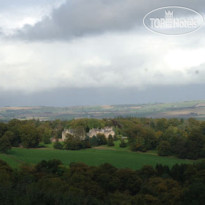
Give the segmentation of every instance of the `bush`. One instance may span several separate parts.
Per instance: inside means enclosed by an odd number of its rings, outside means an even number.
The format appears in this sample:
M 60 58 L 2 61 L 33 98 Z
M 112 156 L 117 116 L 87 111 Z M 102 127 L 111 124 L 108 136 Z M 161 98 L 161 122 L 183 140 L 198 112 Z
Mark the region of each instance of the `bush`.
M 57 141 L 58 142 L 55 142 L 53 146 L 55 148 L 53 149 L 58 149 L 62 150 L 63 148 L 63 147 L 62 143 L 61 143 Z
M 64 149 L 69 150 L 79 150 L 84 148 L 83 143 L 83 141 L 78 137 L 72 136 L 68 136 L 66 140 L 64 142 Z
M 122 139 L 119 146 L 122 148 L 124 148 L 128 145 L 127 144 L 124 139 Z

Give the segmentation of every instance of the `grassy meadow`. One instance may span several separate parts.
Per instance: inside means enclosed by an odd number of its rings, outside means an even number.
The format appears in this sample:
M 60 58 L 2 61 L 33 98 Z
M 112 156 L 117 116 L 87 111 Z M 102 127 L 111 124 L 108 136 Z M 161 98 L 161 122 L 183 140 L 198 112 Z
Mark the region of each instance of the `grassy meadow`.
M 49 146 L 46 148 L 32 149 L 18 148 L 14 148 L 7 154 L 0 154 L 0 159 L 5 160 L 11 167 L 18 168 L 22 164 L 35 164 L 43 160 L 59 159 L 64 163 L 62 164 L 68 165 L 72 162 L 82 162 L 92 166 L 96 166 L 105 163 L 109 163 L 118 168 L 124 168 L 139 169 L 146 165 L 150 165 L 154 166 L 159 163 L 165 165 L 172 166 L 177 163 L 179 164 L 184 163 L 193 163 L 193 160 L 188 160 L 178 159 L 174 157 L 162 157 L 158 156 L 155 152 L 150 151 L 150 152 L 143 153 L 137 152 L 137 153 L 129 151 L 128 148 L 120 148 L 117 141 L 114 147 L 102 146 L 90 149 L 80 150 L 75 151 L 63 150 L 55 150 Z

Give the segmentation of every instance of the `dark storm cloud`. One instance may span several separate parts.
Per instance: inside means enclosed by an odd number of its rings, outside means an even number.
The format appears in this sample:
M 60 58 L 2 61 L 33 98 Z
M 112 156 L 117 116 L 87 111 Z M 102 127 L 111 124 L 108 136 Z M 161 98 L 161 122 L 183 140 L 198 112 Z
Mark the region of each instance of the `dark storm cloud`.
M 152 10 L 160 7 L 173 5 L 178 6 L 188 7 L 196 10 L 199 12 L 205 11 L 205 2 L 201 0 L 196 1 L 188 0 L 175 0 L 170 2 L 170 0 L 152 0 L 154 1 L 146 0 L 86 0 L 70 0 L 53 11 L 50 18 L 46 18 L 39 22 L 34 26 L 26 25 L 22 30 L 18 31 L 17 37 L 29 40 L 50 40 L 69 39 L 74 38 L 80 36 L 96 34 L 113 31 L 126 31 L 135 27 L 143 25 L 142 20 L 147 13 Z
M 20 41 L 4 39 L 0 41 L 0 106 L 35 106 L 40 105 L 59 106 L 82 105 L 113 104 L 133 104 L 155 102 L 166 102 L 199 99 L 205 99 L 204 68 L 204 49 L 203 30 L 198 34 L 170 38 L 166 36 L 156 35 L 149 35 L 142 26 L 142 20 L 145 14 L 154 9 L 165 6 L 175 5 L 191 8 L 201 13 L 205 12 L 205 4 L 202 0 L 193 2 L 193 0 L 182 1 L 152 0 L 70 0 L 64 4 L 43 16 L 51 14 L 49 18 L 45 18 L 34 26 L 28 25 L 17 31 L 16 37 L 20 38 Z M 10 27 L 13 20 L 17 19 L 18 12 L 13 14 L 12 18 L 7 23 Z M 61 40 L 68 40 L 81 36 L 90 36 L 84 38 L 66 42 Z M 33 16 L 28 12 L 20 21 Z M 25 4 L 21 0 L 19 4 L 23 12 Z M 32 9 L 34 21 L 36 17 L 36 10 Z M 32 0 L 33 5 L 38 5 L 39 1 Z M 5 7 L 0 0 L 0 10 Z M 14 5 L 14 9 L 18 5 L 16 0 Z M 25 38 L 31 42 L 24 42 Z M 43 40 L 51 40 L 44 43 Z M 119 32 L 124 32 L 122 36 Z M 105 34 L 95 36 L 97 34 Z
M 32 93 L 33 94 L 24 94 L 21 92 L 9 92 L 0 91 L 0 106 L 64 106 L 87 105 L 94 105 L 117 104 L 139 104 L 148 103 L 171 102 L 205 99 L 205 85 L 199 84 L 193 84 L 195 85 L 173 86 L 151 86 L 144 90 L 139 90 L 135 88 L 88 88 L 84 89 L 70 88 L 59 88 L 48 91 Z

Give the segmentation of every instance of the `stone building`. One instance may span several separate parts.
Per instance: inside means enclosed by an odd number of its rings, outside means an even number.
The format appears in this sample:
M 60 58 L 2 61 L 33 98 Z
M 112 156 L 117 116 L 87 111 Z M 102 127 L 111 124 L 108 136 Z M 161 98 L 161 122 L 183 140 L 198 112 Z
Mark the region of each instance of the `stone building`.
M 96 128 L 91 129 L 87 134 L 83 128 L 69 129 L 64 129 L 64 131 L 62 133 L 62 139 L 59 139 L 59 141 L 65 141 L 66 138 L 68 134 L 78 137 L 83 140 L 87 136 L 89 136 L 91 139 L 93 136 L 97 136 L 97 134 L 104 134 L 106 138 L 108 138 L 110 134 L 113 138 L 115 134 L 115 133 L 112 127 L 107 127 L 100 129 L 94 129 Z
M 113 138 L 115 134 L 115 133 L 112 127 L 104 127 L 106 128 L 98 129 L 91 129 L 87 134 L 91 139 L 93 136 L 97 136 L 97 134 L 104 134 L 106 138 L 108 138 L 110 134 Z
M 72 129 L 64 129 L 64 131 L 62 133 L 62 141 L 66 141 L 65 140 L 68 134 L 73 135 L 71 136 L 79 137 L 81 139 L 85 139 L 86 135 L 85 130 L 83 128 L 79 127 L 80 128 Z

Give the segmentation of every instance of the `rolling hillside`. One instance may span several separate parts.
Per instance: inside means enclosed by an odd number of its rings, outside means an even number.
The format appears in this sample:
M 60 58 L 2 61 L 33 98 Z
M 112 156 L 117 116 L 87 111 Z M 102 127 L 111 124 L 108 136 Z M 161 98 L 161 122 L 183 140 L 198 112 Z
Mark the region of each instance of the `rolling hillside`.
M 124 117 L 136 117 L 169 118 L 188 118 L 193 117 L 199 119 L 205 119 L 205 99 L 200 101 L 191 101 L 172 103 L 143 104 L 139 105 L 135 104 L 129 105 L 114 105 L 92 106 L 85 106 L 63 107 L 4 107 L 0 107 L 0 121 L 6 121 L 15 118 L 24 120 L 25 119 L 53 120 L 58 119 L 64 120 L 68 120 L 76 118 L 110 118 L 123 116 Z

